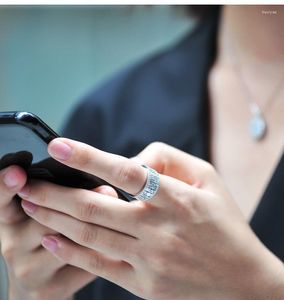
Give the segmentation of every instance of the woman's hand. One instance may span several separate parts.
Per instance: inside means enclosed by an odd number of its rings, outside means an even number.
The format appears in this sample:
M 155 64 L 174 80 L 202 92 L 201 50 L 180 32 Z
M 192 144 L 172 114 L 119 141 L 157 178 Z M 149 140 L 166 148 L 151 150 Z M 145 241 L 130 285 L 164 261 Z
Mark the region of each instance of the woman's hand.
M 159 191 L 152 200 L 146 202 L 136 201 L 129 203 L 116 198 L 91 191 L 61 187 L 50 183 L 36 182 L 27 185 L 19 194 L 23 199 L 22 206 L 30 216 L 39 222 L 63 234 L 66 237 L 50 235 L 43 239 L 43 245 L 53 253 L 61 261 L 84 269 L 107 279 L 146 299 L 283 299 L 283 264 L 263 246 L 252 232 L 214 170 L 208 163 L 165 145 L 157 144 L 151 146 L 139 155 L 138 159 L 143 163 L 147 163 L 161 172 Z M 137 161 L 128 159 L 101 151 L 81 143 L 65 139 L 56 139 L 49 144 L 49 152 L 54 158 L 69 166 L 91 173 L 132 194 L 138 193 L 145 184 L 147 172 Z
M 42 300 L 46 299 L 63 300 L 69 299 L 75 292 L 95 278 L 94 275 L 73 266 L 67 266 L 65 262 L 57 260 L 47 251 L 40 245 L 43 236 L 49 234 L 55 234 L 54 231 L 40 224 L 27 216 L 21 208 L 20 203 L 20 199 L 16 199 L 15 196 L 22 188 L 25 184 L 27 179 L 24 170 L 17 166 L 10 166 L 0 172 L 0 237 L 1 251 L 6 263 L 9 279 L 9 300 Z

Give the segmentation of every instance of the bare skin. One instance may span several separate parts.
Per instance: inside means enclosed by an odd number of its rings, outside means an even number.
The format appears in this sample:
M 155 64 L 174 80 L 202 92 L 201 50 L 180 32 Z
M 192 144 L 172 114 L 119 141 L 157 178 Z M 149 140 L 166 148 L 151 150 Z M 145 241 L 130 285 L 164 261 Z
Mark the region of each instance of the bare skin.
M 218 46 L 218 57 L 209 75 L 209 86 L 212 111 L 212 161 L 234 197 L 246 218 L 250 219 L 256 208 L 267 184 L 283 152 L 284 140 L 283 136 L 284 126 L 283 114 L 284 110 L 284 42 L 282 29 L 284 25 L 284 7 L 267 6 L 225 6 L 220 27 Z M 233 64 L 240 61 L 244 77 L 256 100 L 261 107 L 269 106 L 264 113 L 268 126 L 268 133 L 262 141 L 257 142 L 251 139 L 248 133 L 248 127 L 250 116 L 249 108 L 244 90 Z M 266 102 L 272 91 L 282 78 L 283 83 L 271 106 Z M 267 11 L 277 11 L 276 15 L 266 15 Z
M 220 34 L 218 59 L 210 74 L 209 85 L 213 110 L 213 141 L 212 146 L 213 162 L 228 186 L 231 193 L 248 220 L 251 216 L 262 192 L 283 148 L 283 122 L 281 118 L 283 109 L 283 101 L 276 100 L 266 116 L 269 124 L 269 133 L 265 140 L 260 143 L 254 143 L 247 137 L 248 108 L 241 92 L 235 75 L 231 67 L 230 51 L 225 46 L 226 34 Z M 57 231 L 53 223 L 42 225 L 38 223 L 46 223 L 35 213 L 34 218 L 38 218 L 38 222 L 27 219 L 13 198 L 25 184 L 25 174 L 20 170 L 15 168 L 10 171 L 17 180 L 17 186 L 8 189 L 3 180 L 6 169 L 0 175 L 0 187 L 1 191 L 0 204 L 0 237 L 2 249 L 8 267 L 10 283 L 10 299 L 20 300 L 57 299 L 65 299 L 71 297 L 77 290 L 96 277 L 99 272 L 106 271 L 94 268 L 97 256 L 89 257 L 86 252 L 86 260 L 76 261 L 78 245 L 60 239 L 63 249 L 66 243 L 68 257 L 64 257 L 62 252 L 54 253 L 56 259 L 40 246 L 43 236 L 53 234 Z M 224 28 L 228 29 L 239 47 L 239 52 L 245 67 L 244 71 L 259 101 L 266 101 L 265 96 L 272 87 L 271 84 L 279 78 L 283 69 L 283 39 L 280 31 L 283 26 L 283 8 L 264 8 L 264 9 L 278 9 L 277 19 L 275 16 L 259 15 L 262 8 L 226 7 L 224 15 L 228 17 L 224 22 Z M 268 279 L 257 275 L 263 272 L 256 272 L 257 286 L 264 288 L 258 291 L 263 295 L 254 295 L 254 285 L 245 287 L 243 291 L 258 299 L 267 299 L 267 295 L 271 296 L 271 291 L 275 291 L 275 299 L 283 299 L 283 284 L 275 279 L 283 272 L 281 263 L 268 251 L 258 243 L 240 216 L 239 220 L 249 241 L 253 244 L 250 254 L 262 253 L 261 259 L 264 263 L 256 266 L 254 260 L 248 265 L 262 268 L 270 275 Z M 177 170 L 182 168 L 177 166 L 173 169 L 168 167 L 168 175 L 183 180 L 189 180 Z M 230 279 L 223 286 L 225 293 L 216 295 L 218 300 L 223 296 L 227 296 L 230 291 Z M 169 283 L 159 281 L 159 274 L 163 275 L 166 270 L 160 269 L 161 273 L 151 273 L 160 283 L 170 287 Z M 221 261 L 219 267 L 214 271 L 222 273 L 222 268 L 227 266 Z M 200 300 L 208 299 L 208 295 L 200 294 L 195 290 Z M 38 263 L 33 263 L 33 270 L 29 261 L 37 261 L 38 254 L 43 256 Z M 158 148 L 152 147 L 150 157 L 155 157 Z M 224 233 L 218 231 L 216 237 L 223 241 Z M 211 283 L 205 280 L 195 281 L 196 285 Z M 153 299 L 150 287 L 144 294 Z M 234 215 L 239 216 L 239 212 L 235 211 L 234 204 L 228 209 L 234 211 Z M 151 165 L 148 154 L 141 157 Z M 141 188 L 141 182 L 137 182 L 135 188 L 135 192 Z M 91 265 L 80 265 L 90 258 Z M 65 270 L 66 277 L 61 275 L 58 270 Z M 240 257 L 231 262 L 240 264 Z M 232 294 L 232 299 L 239 298 L 238 294 Z M 129 288 L 141 294 L 143 291 L 134 290 L 135 286 Z M 283 99 L 283 91 L 278 95 L 279 99 Z M 115 195 L 112 191 L 108 190 L 106 194 Z M 85 253 L 86 248 L 78 248 L 83 251 L 80 255 Z M 76 267 L 66 267 L 67 262 Z M 246 38 L 245 32 L 249 32 L 249 38 Z M 231 279 L 236 274 L 228 274 Z M 78 266 L 87 269 L 83 272 Z M 231 159 L 239 156 L 243 159 Z M 112 251 L 113 256 L 120 255 Z M 211 259 L 218 252 L 212 253 Z M 253 80 L 258 75 L 258 81 Z M 38 269 L 46 271 L 39 273 Z M 164 256 L 166 260 L 171 256 Z M 49 294 L 52 290 L 56 294 Z M 267 265 L 272 267 L 266 270 Z M 147 272 L 152 271 L 149 267 Z M 258 284 L 263 281 L 263 285 Z
M 73 298 L 73 294 L 85 285 L 96 278 L 96 275 L 68 265 L 59 261 L 50 255 L 41 245 L 42 237 L 47 234 L 56 234 L 54 231 L 34 221 L 25 214 L 20 205 L 20 199 L 13 198 L 22 188 L 26 182 L 26 174 L 22 169 L 16 166 L 12 166 L 5 169 L 0 172 L 0 230 L 1 252 L 6 262 L 9 280 L 9 300 L 35 300 L 39 299 L 43 300 L 56 299 L 68 300 Z M 113 191 L 106 188 L 100 187 L 97 191 L 107 194 L 113 195 Z
M 37 181 L 27 184 L 18 194 L 23 198 L 22 205 L 26 212 L 38 222 L 63 234 L 63 236 L 48 235 L 43 240 L 42 244 L 62 262 L 79 267 L 109 280 L 145 299 L 162 299 L 193 300 L 216 299 L 249 300 L 284 299 L 284 268 L 282 262 L 262 245 L 250 228 L 213 167 L 208 163 L 169 146 L 159 143 L 150 145 L 139 156 L 140 162 L 101 151 L 85 144 L 62 138 L 51 141 L 48 152 L 56 159 L 69 166 L 95 175 L 132 194 L 136 194 L 146 182 L 146 172 L 139 162 L 146 163 L 160 171 L 160 187 L 157 194 L 148 202 L 135 201 L 130 203 L 116 198 L 84 190 L 62 187 Z M 68 200 L 69 206 L 63 204 Z

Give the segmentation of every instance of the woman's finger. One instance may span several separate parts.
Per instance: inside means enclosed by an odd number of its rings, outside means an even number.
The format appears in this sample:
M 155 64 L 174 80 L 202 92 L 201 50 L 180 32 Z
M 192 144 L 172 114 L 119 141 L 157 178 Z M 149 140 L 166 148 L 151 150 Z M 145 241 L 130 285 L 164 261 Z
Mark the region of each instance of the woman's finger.
M 78 189 L 61 186 L 52 183 L 41 181 L 31 181 L 19 194 L 22 198 L 40 206 L 52 209 L 74 217 L 79 220 L 99 225 L 134 236 L 138 235 L 137 221 L 140 208 L 139 206 L 108 195 L 104 195 L 96 192 L 82 189 Z M 114 194 L 110 189 L 108 193 Z
M 53 236 L 45 236 L 42 241 L 42 245 L 49 251 L 59 259 L 66 263 L 83 269 L 91 273 L 104 278 L 113 282 L 121 286 L 125 286 L 126 282 L 131 282 L 133 279 L 133 267 L 124 261 L 112 259 L 103 254 L 98 252 L 81 246 L 63 237 Z
M 40 223 L 62 234 L 80 245 L 99 251 L 120 259 L 128 260 L 135 252 L 135 248 L 137 243 L 137 239 L 133 237 L 104 227 L 84 222 L 82 222 L 67 215 L 53 210 L 37 206 L 30 202 L 23 200 L 22 205 L 27 214 Z
M 83 143 L 63 138 L 57 138 L 50 142 L 48 149 L 50 155 L 56 159 L 69 166 L 86 172 L 92 174 L 121 189 L 131 194 L 136 194 L 140 192 L 146 182 L 147 172 L 142 166 L 131 160 L 121 156 L 102 151 Z
M 14 256 L 23 254 L 26 252 L 30 252 L 39 248 L 41 244 L 41 239 L 43 235 L 50 234 L 56 234 L 53 230 L 42 225 L 30 218 L 26 214 L 27 220 L 18 224 L 11 226 L 7 226 L 3 232 L 2 241 L 6 246 L 6 248 L 10 249 Z M 19 205 L 22 209 L 20 201 L 19 200 Z
M 57 138 L 50 142 L 48 149 L 51 156 L 65 164 L 73 168 L 81 170 L 94 175 L 119 188 L 131 194 L 135 195 L 143 189 L 147 180 L 148 173 L 146 168 L 144 168 L 138 163 L 133 160 L 117 155 L 102 151 L 83 143 L 63 138 Z M 154 204 L 160 205 L 155 201 L 165 199 L 165 195 L 170 190 L 176 189 L 176 185 L 178 182 L 174 180 L 170 183 L 170 187 L 168 186 L 169 180 L 164 181 L 161 175 L 160 182 L 160 186 L 156 194 L 152 199 Z

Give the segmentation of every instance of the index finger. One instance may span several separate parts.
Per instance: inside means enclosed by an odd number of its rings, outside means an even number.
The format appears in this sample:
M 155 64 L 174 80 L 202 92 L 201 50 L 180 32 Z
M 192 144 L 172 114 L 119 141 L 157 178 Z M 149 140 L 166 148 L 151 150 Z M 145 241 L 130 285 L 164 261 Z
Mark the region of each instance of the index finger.
M 118 155 L 105 152 L 80 142 L 64 138 L 57 138 L 50 142 L 48 149 L 50 155 L 57 160 L 71 167 L 94 175 L 104 180 L 110 184 L 127 192 L 134 195 L 141 191 L 146 181 L 147 175 L 147 170 L 134 161 Z

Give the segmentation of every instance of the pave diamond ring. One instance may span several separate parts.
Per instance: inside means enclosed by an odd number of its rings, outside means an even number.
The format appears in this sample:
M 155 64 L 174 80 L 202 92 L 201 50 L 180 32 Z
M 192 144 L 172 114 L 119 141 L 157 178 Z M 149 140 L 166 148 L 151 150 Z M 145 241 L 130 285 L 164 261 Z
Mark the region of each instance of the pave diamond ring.
M 159 173 L 153 169 L 145 165 L 142 165 L 142 167 L 146 168 L 148 173 L 147 175 L 147 179 L 145 185 L 141 191 L 138 194 L 134 195 L 134 198 L 138 200 L 144 201 L 149 200 L 155 196 L 159 188 L 160 184 L 160 182 Z

